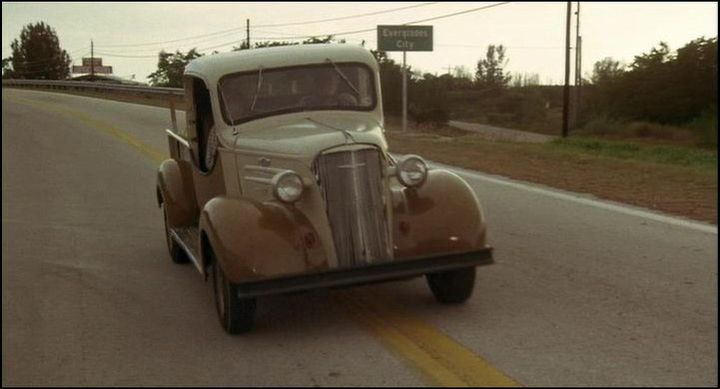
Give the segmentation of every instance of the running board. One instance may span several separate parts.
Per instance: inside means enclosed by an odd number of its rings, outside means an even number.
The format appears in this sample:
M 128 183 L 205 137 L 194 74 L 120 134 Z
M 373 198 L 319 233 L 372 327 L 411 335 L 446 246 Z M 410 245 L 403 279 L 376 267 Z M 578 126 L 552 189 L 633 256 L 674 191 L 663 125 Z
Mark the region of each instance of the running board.
M 205 274 L 200 263 L 200 259 L 199 230 L 197 226 L 187 227 L 171 228 L 170 233 L 172 237 L 185 252 L 190 259 L 201 274 Z

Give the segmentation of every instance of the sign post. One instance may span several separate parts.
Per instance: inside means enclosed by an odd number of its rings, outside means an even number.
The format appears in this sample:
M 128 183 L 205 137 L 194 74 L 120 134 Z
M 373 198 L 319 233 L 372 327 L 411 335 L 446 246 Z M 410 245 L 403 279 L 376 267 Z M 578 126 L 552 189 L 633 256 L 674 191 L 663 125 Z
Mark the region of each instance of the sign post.
M 377 49 L 380 51 L 403 51 L 402 81 L 403 119 L 403 131 L 407 131 L 407 82 L 406 51 L 433 51 L 433 26 L 382 25 L 377 25 Z
M 402 79 L 402 106 L 403 104 L 402 111 L 402 126 L 403 132 L 407 132 L 407 82 L 406 51 L 403 51 Z

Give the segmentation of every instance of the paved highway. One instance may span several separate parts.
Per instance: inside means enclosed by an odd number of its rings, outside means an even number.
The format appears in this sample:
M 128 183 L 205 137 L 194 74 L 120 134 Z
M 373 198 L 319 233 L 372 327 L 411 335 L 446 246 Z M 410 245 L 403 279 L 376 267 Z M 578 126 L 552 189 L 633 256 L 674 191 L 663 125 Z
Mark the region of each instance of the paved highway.
M 475 296 L 465 305 L 450 307 L 435 303 L 423 279 L 346 289 L 264 298 L 258 301 L 257 329 L 249 335 L 227 336 L 216 321 L 210 285 L 203 282 L 192 265 L 172 265 L 165 247 L 161 211 L 155 206 L 155 170 L 167 147 L 163 129 L 168 126 L 169 114 L 163 109 L 53 93 L 2 89 L 2 385 L 369 385 L 468 385 L 717 386 L 717 229 L 570 194 L 471 173 L 463 173 L 484 203 L 497 264 L 479 269 Z
M 492 140 L 501 141 L 539 143 L 546 143 L 558 138 L 557 136 L 547 135 L 517 130 L 482 124 L 450 120 L 448 124 L 451 126 L 467 131 L 472 132 L 483 138 Z

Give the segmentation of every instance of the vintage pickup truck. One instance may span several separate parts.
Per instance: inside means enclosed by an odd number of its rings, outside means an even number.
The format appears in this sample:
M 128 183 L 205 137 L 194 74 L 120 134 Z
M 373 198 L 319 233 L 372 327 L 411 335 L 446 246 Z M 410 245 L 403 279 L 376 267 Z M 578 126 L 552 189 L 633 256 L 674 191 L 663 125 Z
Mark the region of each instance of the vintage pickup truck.
M 217 312 L 223 328 L 230 333 L 244 332 L 253 328 L 257 296 L 426 276 L 430 289 L 441 303 L 460 303 L 469 298 L 474 288 L 475 266 L 493 263 L 492 250 L 486 243 L 486 226 L 480 204 L 473 190 L 457 175 L 443 169 L 429 169 L 424 159 L 410 154 L 396 158 L 389 153 L 385 136 L 378 65 L 372 54 L 364 48 L 343 44 L 319 44 L 248 50 L 201 57 L 189 63 L 184 74 L 186 121 L 184 128 L 166 130 L 169 142 L 170 158 L 161 163 L 157 177 L 156 199 L 164 214 L 167 245 L 173 262 L 192 262 L 207 281 L 211 274 Z

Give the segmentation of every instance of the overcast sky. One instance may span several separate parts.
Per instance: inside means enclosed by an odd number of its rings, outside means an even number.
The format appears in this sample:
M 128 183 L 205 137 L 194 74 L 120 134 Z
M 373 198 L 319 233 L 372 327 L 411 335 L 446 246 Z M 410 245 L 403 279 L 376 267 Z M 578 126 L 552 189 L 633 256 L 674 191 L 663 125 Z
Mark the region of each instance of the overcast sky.
M 18 37 L 23 26 L 31 22 L 44 21 L 56 29 L 62 47 L 70 53 L 75 64 L 80 64 L 82 57 L 90 55 L 90 39 L 94 39 L 96 56 L 103 58 L 103 65 L 112 65 L 115 75 L 129 78 L 133 73 L 140 82 L 156 69 L 159 49 L 185 51 L 193 47 L 208 48 L 200 52 L 228 51 L 245 38 L 245 20 L 250 19 L 251 40 L 263 38 L 314 35 L 371 29 L 380 24 L 400 24 L 494 4 L 498 2 L 422 3 L 395 3 L 387 2 L 365 3 L 344 2 L 332 3 L 58 3 L 20 3 L 2 2 L 2 57 L 10 56 L 10 42 Z M 524 73 L 538 73 L 543 83 L 561 83 L 563 79 L 566 2 L 534 3 L 519 2 L 423 23 L 434 26 L 434 51 L 407 53 L 408 64 L 425 72 L 444 74 L 450 66 L 464 66 L 473 71 L 489 44 L 502 44 L 507 47 L 508 71 Z M 717 37 L 717 3 L 668 3 L 585 3 L 581 3 L 580 32 L 583 37 L 583 75 L 591 73 L 593 63 L 605 57 L 612 57 L 628 63 L 637 55 L 648 51 L 661 40 L 667 42 L 673 50 L 700 36 Z M 365 39 L 367 48 L 376 49 L 376 31 L 339 36 L 354 45 Z M 345 17 L 412 6 L 417 4 L 429 4 L 397 11 L 333 21 L 295 25 L 286 24 Z M 402 53 L 392 53 L 391 57 L 401 62 Z M 222 34 L 207 34 L 230 30 Z M 573 16 L 573 44 L 575 25 Z

